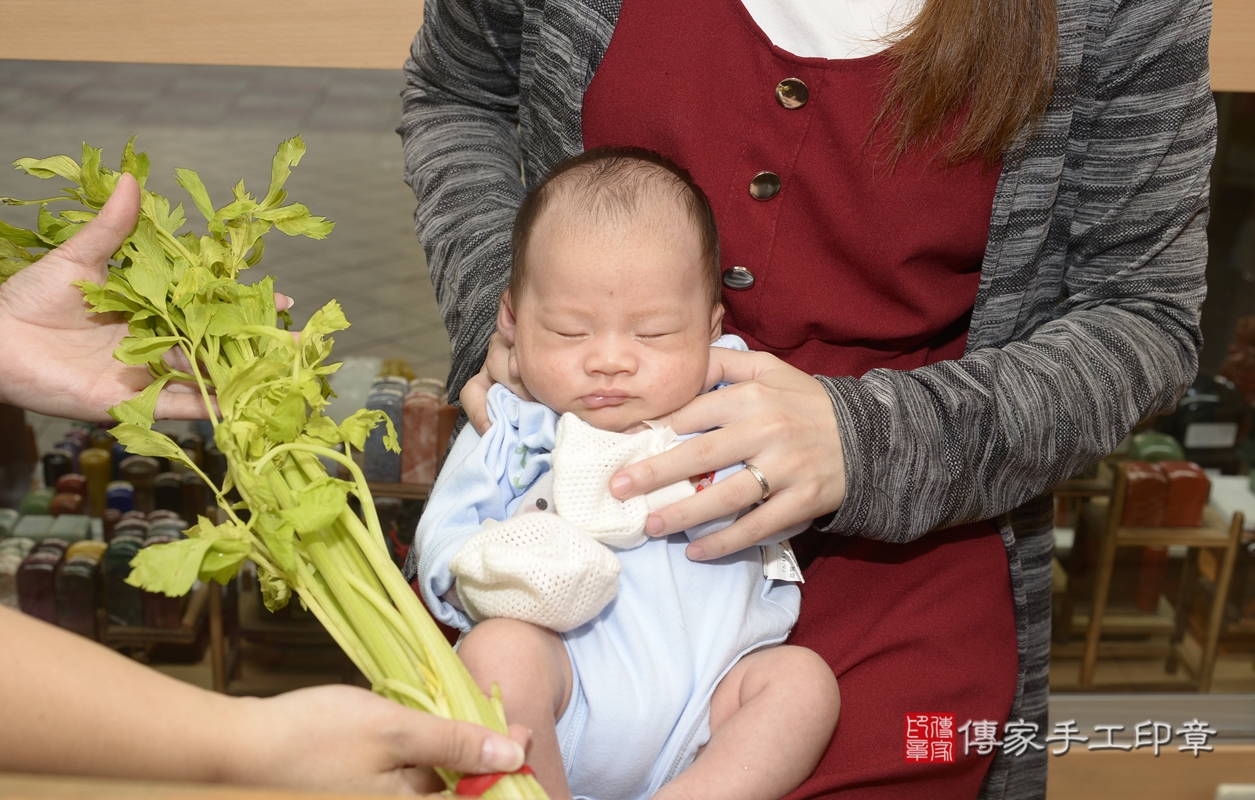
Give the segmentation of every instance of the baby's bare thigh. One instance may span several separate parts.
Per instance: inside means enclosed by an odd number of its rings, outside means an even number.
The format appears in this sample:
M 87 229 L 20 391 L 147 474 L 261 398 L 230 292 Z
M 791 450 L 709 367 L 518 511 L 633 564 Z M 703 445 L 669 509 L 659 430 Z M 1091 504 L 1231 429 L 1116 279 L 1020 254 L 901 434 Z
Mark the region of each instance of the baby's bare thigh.
M 571 663 L 561 637 L 549 630 L 518 620 L 495 618 L 478 623 L 459 644 L 458 654 L 484 692 L 490 692 L 493 682 L 499 685 L 509 706 L 511 699 L 517 700 L 521 696 L 540 697 L 553 704 L 554 718 L 560 717 L 569 702 L 573 680 Z
M 819 655 L 809 649 L 790 645 L 782 645 L 754 652 L 744 657 L 725 675 L 716 688 L 711 700 L 710 723 L 712 734 L 734 714 L 756 697 L 764 693 L 770 693 L 780 705 L 774 707 L 780 714 L 831 717 L 833 726 L 840 709 L 840 697 L 835 675 Z

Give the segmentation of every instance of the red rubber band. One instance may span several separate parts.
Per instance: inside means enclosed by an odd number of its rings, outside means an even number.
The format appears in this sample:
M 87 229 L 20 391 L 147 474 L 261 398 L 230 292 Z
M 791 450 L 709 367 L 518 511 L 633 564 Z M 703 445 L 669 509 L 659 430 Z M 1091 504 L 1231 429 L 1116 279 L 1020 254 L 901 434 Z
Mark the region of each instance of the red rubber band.
M 504 777 L 511 774 L 534 775 L 533 770 L 525 763 L 520 769 L 512 773 L 496 773 L 477 775 L 466 775 L 460 779 L 455 788 L 455 794 L 467 797 L 479 797 L 485 793 Z

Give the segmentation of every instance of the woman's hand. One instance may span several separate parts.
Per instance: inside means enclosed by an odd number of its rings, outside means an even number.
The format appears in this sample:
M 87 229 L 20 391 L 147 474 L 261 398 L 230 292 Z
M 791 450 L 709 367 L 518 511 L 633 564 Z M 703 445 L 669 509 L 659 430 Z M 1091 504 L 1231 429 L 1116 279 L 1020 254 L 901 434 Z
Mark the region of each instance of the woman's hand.
M 458 397 L 471 425 L 483 436 L 491 425 L 487 410 L 487 392 L 494 383 L 502 383 L 521 399 L 528 401 L 535 400 L 521 383 L 513 353 L 513 342 L 498 331 L 492 335 L 484 365 L 481 370 L 464 385 Z
M 107 276 L 107 261 L 135 227 L 139 205 L 139 187 L 132 176 L 123 175 L 116 190 L 99 214 L 68 241 L 0 285 L 0 336 L 5 348 L 0 355 L 0 392 L 4 401 L 39 413 L 86 420 L 106 420 L 108 408 L 135 395 L 152 381 L 146 367 L 129 367 L 112 358 L 112 352 L 127 332 L 127 324 L 119 314 L 91 314 L 74 282 L 83 279 L 103 284 Z M 193 418 L 206 415 L 201 399 L 187 388 L 168 384 L 157 403 L 157 415 L 176 418 Z
M 666 452 L 619 470 L 611 480 L 612 493 L 622 499 L 739 462 L 755 465 L 769 483 L 770 499 L 727 528 L 689 545 L 687 553 L 692 560 L 709 560 L 749 547 L 788 527 L 835 511 L 844 500 L 846 481 L 842 443 L 831 401 L 821 382 L 769 354 L 713 348 L 706 386 L 726 381 L 734 385 L 698 396 L 683 408 L 659 420 L 682 434 L 709 431 Z M 745 508 L 762 500 L 762 488 L 750 470 L 743 470 L 692 496 L 650 514 L 645 531 L 652 536 L 664 536 Z
M 442 786 L 428 767 L 438 766 L 461 772 L 511 772 L 523 763 L 528 731 L 513 725 L 509 738 L 469 723 L 448 721 L 403 706 L 352 686 L 321 686 L 264 699 L 229 696 L 204 690 L 156 672 L 89 640 L 0 605 L 0 642 L 21 642 L 21 647 L 0 647 L 0 706 L 6 714 L 0 728 L 0 770 L 150 780 L 239 783 L 327 791 L 414 793 L 439 790 Z
M 126 366 L 111 355 L 128 330 L 125 320 L 116 313 L 91 313 L 74 281 L 105 282 L 108 260 L 135 227 L 140 201 L 139 187 L 132 176 L 123 174 L 114 193 L 97 216 L 69 240 L 0 285 L 0 400 L 43 414 L 82 420 L 107 420 L 107 409 L 143 390 L 152 380 L 146 366 Z M 208 416 L 196 388 L 172 381 L 162 389 L 156 407 L 157 418 L 192 419 Z M 276 294 L 276 305 L 282 309 L 292 304 L 288 298 Z
M 246 712 L 240 726 L 229 726 L 229 735 L 245 737 L 228 751 L 226 780 L 237 783 L 276 785 L 322 791 L 373 792 L 396 794 L 435 793 L 444 789 L 444 784 L 427 765 L 436 765 L 460 772 L 511 772 L 523 765 L 527 730 L 513 725 L 510 739 L 469 723 L 446 720 L 416 711 L 352 686 L 322 686 L 293 692 L 262 700 L 241 697 L 240 702 Z

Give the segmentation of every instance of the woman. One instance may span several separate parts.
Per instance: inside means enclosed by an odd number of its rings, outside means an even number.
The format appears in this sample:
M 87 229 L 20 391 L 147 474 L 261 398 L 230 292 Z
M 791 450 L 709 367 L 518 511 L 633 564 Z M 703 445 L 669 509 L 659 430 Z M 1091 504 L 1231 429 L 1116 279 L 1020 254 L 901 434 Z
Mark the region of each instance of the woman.
M 561 158 L 604 142 L 652 147 L 689 169 L 714 201 L 723 239 L 728 328 L 764 352 L 723 357 L 712 375 L 738 385 L 698 400 L 668 420 L 679 431 L 723 429 L 621 472 L 611 483 L 622 497 L 742 459 L 762 473 L 658 512 L 650 532 L 660 535 L 765 499 L 763 505 L 691 557 L 711 557 L 752 544 L 796 521 L 817 518 L 814 531 L 795 545 L 807 563 L 801 620 L 792 640 L 824 654 L 842 686 L 843 714 L 830 751 L 798 796 L 1040 797 L 1044 792 L 1045 750 L 962 752 L 973 731 L 955 732 L 953 760 L 913 761 L 904 750 L 904 714 L 954 712 L 956 728 L 968 720 L 1037 725 L 1037 746 L 1046 732 L 1051 487 L 1105 455 L 1138 420 L 1170 407 L 1196 373 L 1204 279 L 1207 179 L 1216 129 L 1205 63 L 1211 6 L 1194 0 L 1152 0 L 1132 6 L 1097 0 L 1006 0 L 996 4 L 927 0 L 889 50 L 850 59 L 825 48 L 815 5 L 791 0 L 635 0 L 522 2 L 431 0 L 412 52 L 402 127 L 409 180 L 419 201 L 416 222 L 455 351 L 450 386 L 475 417 L 486 381 L 508 379 L 506 342 L 491 339 L 497 297 L 508 276 L 510 221 L 525 188 Z
M 85 639 L 0 606 L 0 705 L 5 711 L 0 730 L 0 772 L 49 773 L 160 780 L 215 781 L 316 790 L 413 794 L 439 790 L 444 785 L 426 765 L 468 772 L 512 771 L 523 763 L 524 731 L 512 730 L 515 741 L 470 724 L 436 718 L 348 686 L 316 687 L 265 699 L 231 697 L 206 691 L 160 674 Z M 89 314 L 75 280 L 104 281 L 108 260 L 136 225 L 140 197 L 136 180 L 125 174 L 98 216 L 63 245 L 0 284 L 0 401 L 72 419 L 107 419 L 107 408 L 134 396 L 152 380 L 145 368 L 125 366 L 111 355 L 128 326 L 111 315 Z M 167 386 L 156 405 L 159 418 L 194 418 L 205 413 L 198 395 Z M 280 305 L 291 306 L 291 299 L 279 296 Z

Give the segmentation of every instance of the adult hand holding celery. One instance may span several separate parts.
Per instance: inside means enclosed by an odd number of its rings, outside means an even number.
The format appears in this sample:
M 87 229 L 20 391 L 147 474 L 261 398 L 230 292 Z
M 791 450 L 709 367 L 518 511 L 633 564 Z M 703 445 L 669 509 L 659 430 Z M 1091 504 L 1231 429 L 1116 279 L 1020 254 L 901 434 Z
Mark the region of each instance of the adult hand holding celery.
M 205 235 L 179 231 L 185 226 L 183 207 L 143 188 L 150 170 L 149 158 L 126 144 L 119 173 L 102 166 L 101 151 L 84 145 L 81 164 L 67 156 L 18 160 L 14 165 L 35 177 L 64 179 L 74 184 L 59 196 L 30 201 L 0 199 L 2 203 L 40 205 L 36 231 L 0 223 L 0 282 L 67 240 L 105 205 L 122 172 L 132 174 L 142 187 L 138 225 L 117 252 L 104 284 L 78 283 L 92 311 L 123 315 L 130 330 L 113 354 L 125 364 L 146 366 L 154 381 L 137 396 L 112 408 L 115 436 L 132 453 L 166 458 L 201 472 L 171 439 L 151 429 L 158 394 L 171 380 L 194 386 L 201 396 L 230 469 L 222 486 L 216 486 L 202 473 L 226 515 L 220 524 L 201 516 L 184 541 L 145 548 L 133 562 L 132 584 L 171 595 L 187 593 L 197 579 L 229 582 L 248 558 L 256 563 L 266 607 L 280 609 L 295 591 L 383 696 L 442 717 L 474 722 L 504 733 L 506 729 L 499 698 L 487 698 L 474 683 L 388 555 L 366 480 L 350 456 L 379 422 L 387 425 L 387 446 L 397 449 L 395 432 L 382 412 L 362 410 L 338 424 L 323 414 L 329 398 L 331 335 L 350 324 L 333 300 L 314 313 L 297 340 L 286 330 L 291 320 L 275 308 L 271 277 L 248 286 L 237 281 L 241 271 L 257 264 L 263 255 L 263 236 L 274 227 L 288 234 L 323 239 L 334 226 L 299 203 L 288 203 L 284 183 L 306 150 L 299 136 L 282 143 L 273 160 L 268 191 L 258 200 L 238 182 L 229 203 L 216 208 L 197 173 L 180 168 L 176 177 L 208 224 Z M 504 798 L 544 797 L 533 777 L 515 774 L 498 781 L 482 796 Z M 327 474 L 319 455 L 344 465 L 353 479 L 345 482 Z M 366 519 L 361 521 L 348 505 L 349 494 L 358 497 Z M 237 509 L 225 499 L 233 486 L 244 500 Z M 54 215 L 48 205 L 64 201 L 76 206 Z M 451 789 L 460 776 L 441 772 Z

